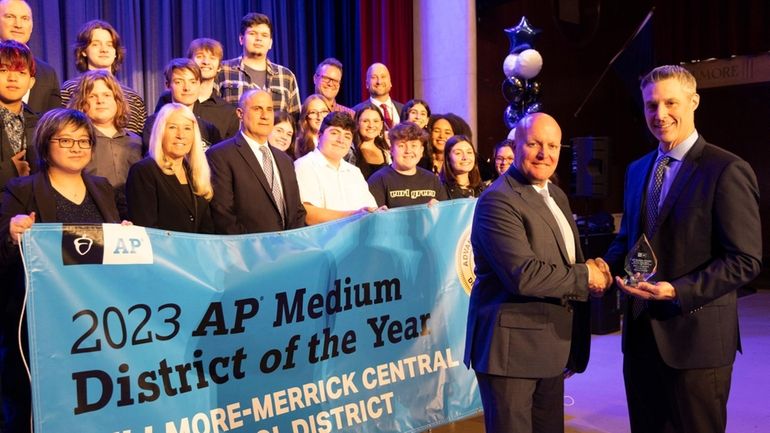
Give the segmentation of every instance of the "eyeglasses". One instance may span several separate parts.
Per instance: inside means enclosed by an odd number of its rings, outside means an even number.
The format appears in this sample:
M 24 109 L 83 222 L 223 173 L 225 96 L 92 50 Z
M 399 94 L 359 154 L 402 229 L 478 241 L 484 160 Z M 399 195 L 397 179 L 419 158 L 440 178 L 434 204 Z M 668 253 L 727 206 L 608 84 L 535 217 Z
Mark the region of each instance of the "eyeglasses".
M 67 149 L 72 148 L 76 145 L 81 149 L 89 149 L 93 146 L 90 139 L 82 139 L 60 138 L 51 138 L 50 141 L 53 142 L 58 142 L 59 147 Z
M 495 160 L 496 163 L 500 164 L 504 163 L 511 164 L 514 160 L 514 158 L 512 157 L 496 157 Z
M 327 111 L 309 111 L 306 116 L 309 117 L 317 117 L 322 118 L 329 114 L 331 112 Z
M 338 86 L 340 85 L 340 80 L 336 79 L 326 76 L 320 76 L 319 78 L 321 79 L 322 83 L 329 85 Z

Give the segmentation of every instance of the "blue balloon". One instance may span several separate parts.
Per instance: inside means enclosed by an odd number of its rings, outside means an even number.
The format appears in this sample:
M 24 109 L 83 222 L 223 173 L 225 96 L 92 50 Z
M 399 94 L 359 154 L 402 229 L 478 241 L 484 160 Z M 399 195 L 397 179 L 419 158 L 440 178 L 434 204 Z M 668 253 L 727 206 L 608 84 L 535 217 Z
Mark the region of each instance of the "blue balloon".
M 505 80 L 502 85 L 502 91 L 505 98 L 509 103 L 516 102 L 520 102 L 522 98 L 523 93 L 525 89 L 524 83 L 519 79 L 515 77 L 510 77 Z
M 518 122 L 522 117 L 518 110 L 517 110 L 512 106 L 509 105 L 504 112 L 504 121 L 506 125 L 509 129 L 515 128 Z
M 509 39 L 510 45 L 510 54 L 516 54 L 533 47 L 534 36 L 541 31 L 532 27 L 524 15 L 516 26 L 504 30 Z
M 539 112 L 542 110 L 542 106 L 540 102 L 535 102 L 533 103 L 528 105 L 524 110 L 524 115 L 529 115 L 534 113 Z

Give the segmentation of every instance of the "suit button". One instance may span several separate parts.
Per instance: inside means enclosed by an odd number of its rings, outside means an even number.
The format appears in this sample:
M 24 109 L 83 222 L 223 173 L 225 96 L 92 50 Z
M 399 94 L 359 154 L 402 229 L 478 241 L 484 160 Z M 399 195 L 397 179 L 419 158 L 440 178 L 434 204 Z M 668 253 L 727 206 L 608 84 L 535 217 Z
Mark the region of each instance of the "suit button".
M 191 214 L 189 217 L 189 221 L 192 222 L 194 222 L 194 218 Z

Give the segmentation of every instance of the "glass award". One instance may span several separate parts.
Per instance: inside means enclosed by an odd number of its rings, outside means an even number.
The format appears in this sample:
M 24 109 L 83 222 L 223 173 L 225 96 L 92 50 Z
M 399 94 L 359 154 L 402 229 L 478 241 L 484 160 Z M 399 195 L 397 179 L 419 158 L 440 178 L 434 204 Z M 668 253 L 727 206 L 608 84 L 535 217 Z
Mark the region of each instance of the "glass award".
M 625 267 L 625 271 L 628 275 L 625 279 L 625 283 L 630 286 L 635 286 L 640 282 L 647 281 L 656 273 L 657 267 L 657 260 L 646 235 L 642 235 L 626 256 Z

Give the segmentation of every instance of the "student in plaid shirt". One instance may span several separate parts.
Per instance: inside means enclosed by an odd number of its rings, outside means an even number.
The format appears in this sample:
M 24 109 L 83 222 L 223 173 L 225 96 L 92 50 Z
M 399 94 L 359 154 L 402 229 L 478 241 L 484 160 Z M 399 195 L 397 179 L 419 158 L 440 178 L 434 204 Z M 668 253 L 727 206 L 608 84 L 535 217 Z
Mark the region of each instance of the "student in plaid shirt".
M 295 76 L 288 68 L 271 62 L 267 59 L 267 55 L 272 46 L 272 24 L 266 15 L 258 13 L 249 13 L 242 18 L 241 23 L 239 41 L 243 48 L 242 56 L 222 62 L 220 71 L 217 78 L 222 98 L 232 104 L 237 104 L 241 95 L 248 89 L 262 89 L 267 91 L 271 94 L 275 111 L 281 110 L 292 114 L 296 119 L 300 110 L 300 98 Z

